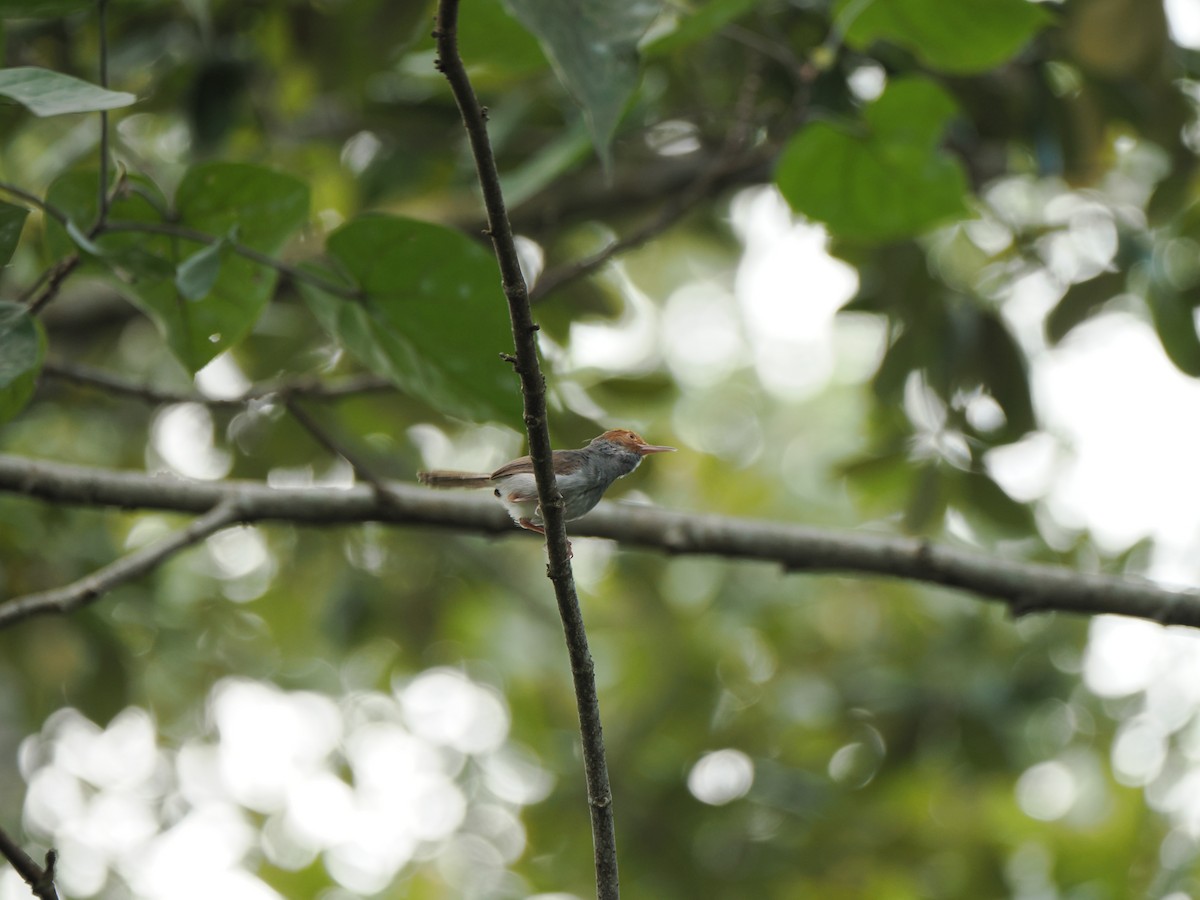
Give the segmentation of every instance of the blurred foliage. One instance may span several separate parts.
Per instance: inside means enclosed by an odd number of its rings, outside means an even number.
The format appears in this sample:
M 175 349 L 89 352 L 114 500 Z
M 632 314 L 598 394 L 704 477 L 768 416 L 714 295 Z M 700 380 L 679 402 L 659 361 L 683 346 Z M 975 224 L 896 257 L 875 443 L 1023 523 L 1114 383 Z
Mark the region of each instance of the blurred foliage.
M 1041 432 L 1029 374 L 1038 354 L 1114 306 L 1140 314 L 1181 372 L 1198 374 L 1197 53 L 1173 44 L 1160 3 L 1141 0 L 887 0 L 730 0 L 622 4 L 619 23 L 594 4 L 463 0 L 461 49 L 482 102 L 531 275 L 576 261 L 641 226 L 680 197 L 694 201 L 679 223 L 592 277 L 572 281 L 539 302 L 556 445 L 574 446 L 618 424 L 684 449 L 622 483 L 666 506 L 827 526 L 901 529 L 1014 557 L 1117 572 L 1145 566 L 1145 546 L 1112 555 L 993 480 L 987 454 Z M 344 482 L 349 473 L 271 398 L 234 408 L 144 401 L 40 373 L 45 359 L 81 362 L 140 384 L 229 394 L 266 379 L 381 373 L 396 389 L 310 403 L 315 417 L 384 476 L 408 478 L 424 464 L 486 469 L 522 451 L 504 308 L 456 106 L 433 64 L 432 2 L 109 0 L 107 93 L 100 92 L 98 16 L 88 0 L 0 0 L 2 72 L 32 67 L 87 83 L 73 100 L 95 110 L 127 91 L 137 102 L 109 113 L 112 158 L 101 217 L 98 114 L 36 116 L 17 102 L 0 106 L 0 450 L 99 466 L 289 483 Z M 1147 785 L 1122 782 L 1106 762 L 1115 734 L 1139 713 L 1137 693 L 1101 702 L 1080 684 L 1087 623 L 1050 617 L 1016 623 L 972 599 L 878 579 L 783 574 L 761 565 L 656 556 L 577 540 L 575 564 L 597 665 L 625 881 L 632 894 L 657 898 L 841 898 L 1197 896 L 1195 839 Z M 229 531 L 71 618 L 29 620 L 0 637 L 0 826 L 19 831 L 25 780 L 50 758 L 65 706 L 104 726 L 132 705 L 147 709 L 172 760 L 211 738 L 219 686 L 236 676 L 352 703 L 444 665 L 502 692 L 513 751 L 555 777 L 549 796 L 512 806 L 525 844 L 466 864 L 432 841 L 379 896 L 437 898 L 591 892 L 590 837 L 565 652 L 537 541 L 396 529 L 269 526 Z M 0 496 L 0 597 L 65 584 L 180 523 L 159 513 L 62 508 Z M 802 272 L 772 286 L 769 323 L 755 327 L 745 278 L 757 249 L 749 209 L 770 210 L 777 189 L 797 215 L 820 224 L 857 285 L 819 348 L 788 331 L 829 289 Z M 274 820 L 251 811 L 243 866 L 285 896 L 358 896 L 336 865 L 279 853 Z M 746 792 L 707 804 L 689 777 L 721 749 L 753 764 Z M 1020 331 L 1012 302 L 1029 278 L 1048 286 L 1044 330 Z M 1162 777 L 1187 773 L 1186 717 L 1174 725 Z M 115 870 L 90 891 L 104 897 L 139 896 Z M 462 753 L 461 784 L 477 800 L 479 760 Z M 164 828 L 178 799 L 160 784 Z M 31 838 L 52 837 L 27 808 Z M 1052 787 L 1075 792 L 1057 809 Z

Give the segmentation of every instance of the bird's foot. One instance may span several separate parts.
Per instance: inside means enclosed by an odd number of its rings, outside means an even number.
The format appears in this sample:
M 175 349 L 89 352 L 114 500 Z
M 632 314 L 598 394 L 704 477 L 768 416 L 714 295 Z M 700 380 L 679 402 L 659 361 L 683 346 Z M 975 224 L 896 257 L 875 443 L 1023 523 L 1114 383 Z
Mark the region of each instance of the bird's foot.
M 518 520 L 519 526 L 523 528 L 545 536 L 545 528 L 536 524 L 527 517 L 523 517 Z M 569 538 L 567 542 L 568 559 L 573 559 L 573 552 L 572 545 Z

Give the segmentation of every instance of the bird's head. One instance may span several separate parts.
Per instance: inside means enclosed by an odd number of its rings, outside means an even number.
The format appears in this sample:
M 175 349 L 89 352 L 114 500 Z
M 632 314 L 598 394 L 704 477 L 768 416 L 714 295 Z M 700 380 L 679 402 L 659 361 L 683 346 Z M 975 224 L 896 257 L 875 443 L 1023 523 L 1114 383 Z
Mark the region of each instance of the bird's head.
M 635 453 L 640 457 L 656 453 L 667 452 L 674 452 L 676 448 L 662 445 L 650 445 L 639 435 L 632 431 L 624 429 L 616 429 L 607 431 L 592 441 L 591 445 L 606 443 L 617 449 Z

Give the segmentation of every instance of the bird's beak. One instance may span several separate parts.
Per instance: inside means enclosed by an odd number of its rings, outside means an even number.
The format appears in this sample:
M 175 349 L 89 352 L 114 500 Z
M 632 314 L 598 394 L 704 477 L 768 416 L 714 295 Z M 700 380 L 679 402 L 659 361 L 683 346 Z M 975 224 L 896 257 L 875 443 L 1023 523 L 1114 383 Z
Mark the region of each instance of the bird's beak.
M 643 456 L 655 453 L 670 452 L 675 452 L 676 448 L 668 446 L 654 445 L 642 445 L 638 447 L 638 452 Z

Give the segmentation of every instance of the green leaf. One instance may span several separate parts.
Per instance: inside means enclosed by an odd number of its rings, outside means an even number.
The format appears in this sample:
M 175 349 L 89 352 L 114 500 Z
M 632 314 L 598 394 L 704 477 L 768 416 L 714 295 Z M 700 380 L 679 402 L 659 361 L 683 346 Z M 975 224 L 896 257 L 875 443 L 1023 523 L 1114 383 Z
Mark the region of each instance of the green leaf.
M 32 395 L 45 353 L 45 337 L 41 326 L 24 305 L 0 301 L 0 422 L 9 421 L 23 409 Z
M 531 32 L 538 37 L 559 78 L 582 108 L 598 154 L 607 166 L 610 157 L 610 143 L 618 122 L 639 81 L 638 42 L 659 12 L 658 0 L 505 0 L 507 8 Z
M 516 80 L 544 72 L 551 67 L 538 40 L 511 15 L 499 0 L 477 0 L 459 17 L 459 49 L 477 90 L 509 84 Z
M 889 41 L 908 49 L 929 66 L 953 73 L 975 73 L 994 68 L 1016 54 L 1039 30 L 1053 21 L 1046 9 L 1026 0 L 841 0 L 834 7 L 838 27 L 844 31 L 846 42 L 856 49 L 864 50 L 877 40 Z
M 905 504 L 911 494 L 914 470 L 907 447 L 885 449 L 876 454 L 859 457 L 843 463 L 835 468 L 835 473 L 845 480 L 853 495 L 859 508 L 867 515 L 890 515 Z
M 1146 289 L 1146 299 L 1157 334 L 1167 355 L 1179 370 L 1192 377 L 1200 377 L 1200 337 L 1197 333 L 1197 326 L 1191 306 L 1176 292 L 1155 280 L 1151 280 Z
M 1014 440 L 1036 427 L 1027 367 L 1026 355 L 1000 317 L 991 313 L 981 314 L 978 326 L 979 330 L 974 360 L 980 380 L 1003 410 L 1007 422 L 999 435 L 1005 440 Z
M 926 462 L 919 467 L 910 497 L 904 513 L 903 525 L 905 530 L 911 533 L 926 533 L 936 529 L 944 518 L 948 502 L 949 482 L 952 476 L 941 466 L 933 462 Z
M 1089 280 L 1072 284 L 1055 307 L 1046 317 L 1044 327 L 1047 339 L 1052 345 L 1056 345 L 1075 327 L 1087 319 L 1116 296 L 1126 291 L 1126 274 L 1122 271 L 1104 272 Z
M 760 0 L 711 0 L 682 15 L 675 29 L 656 38 L 645 45 L 642 49 L 643 56 L 648 59 L 659 58 L 711 36 L 730 23 L 742 17 L 758 6 Z
M 588 137 L 581 123 L 577 123 L 572 127 L 565 128 L 558 137 L 547 142 L 524 162 L 504 174 L 501 179 L 504 197 L 510 208 L 515 208 L 544 189 L 555 180 L 590 157 Z
M 175 284 L 180 294 L 189 301 L 197 301 L 208 295 L 214 286 L 220 273 L 222 252 L 226 243 L 223 239 L 201 249 L 180 263 L 176 269 Z
M 1022 537 L 1036 534 L 1036 524 L 1032 508 L 1011 498 L 994 480 L 983 474 L 968 472 L 956 486 L 956 505 L 961 504 L 963 511 L 970 515 L 973 521 L 980 518 L 1007 537 Z
M 368 367 L 394 381 L 402 389 L 450 415 L 473 420 L 515 421 L 521 414 L 521 397 L 512 370 L 497 357 L 512 346 L 511 330 L 496 261 L 488 251 L 458 232 L 425 222 L 373 214 L 354 220 L 330 235 L 328 251 L 368 296 L 362 303 L 349 302 L 302 283 L 302 291 L 320 324 Z
M 25 220 L 29 209 L 0 201 L 0 268 L 8 264 L 19 242 Z
M 953 100 L 939 87 L 923 79 L 896 80 L 864 111 L 865 129 L 852 130 L 817 121 L 795 136 L 782 153 L 775 177 L 778 188 L 796 211 L 826 224 L 835 235 L 862 240 L 890 240 L 914 235 L 963 212 L 967 183 L 959 163 L 938 149 L 940 135 L 957 110 Z
M 125 192 L 113 201 L 106 230 L 93 240 L 103 254 L 104 271 L 115 277 L 113 282 L 158 324 L 173 352 L 192 373 L 244 337 L 255 324 L 273 293 L 278 272 L 227 250 L 211 288 L 195 303 L 182 294 L 176 281 L 179 266 L 212 243 L 122 229 L 122 225 L 162 224 L 164 203 L 156 188 L 144 179 L 130 177 L 135 190 Z M 291 234 L 307 221 L 308 186 L 293 177 L 255 166 L 223 163 L 196 165 L 185 174 L 176 195 L 176 216 L 182 225 L 216 238 L 236 231 L 240 243 L 265 255 L 277 254 Z M 96 173 L 81 171 L 66 174 L 52 185 L 47 198 L 75 221 L 92 221 L 96 208 Z M 63 255 L 74 247 L 62 226 L 52 222 L 47 228 L 47 245 L 54 255 Z M 188 286 L 197 289 L 202 285 L 197 280 Z
M 120 287 L 124 290 L 143 277 L 158 279 L 174 272 L 173 254 L 177 251 L 169 238 L 132 232 L 105 232 L 85 241 L 100 251 L 84 257 L 83 266 L 107 274 L 117 271 L 120 275 Z M 47 201 L 66 214 L 69 222 L 93 222 L 97 215 L 97 188 L 99 175 L 96 170 L 77 170 L 65 174 L 52 183 L 47 193 Z M 126 177 L 128 189 L 112 199 L 109 211 L 109 222 L 161 223 L 167 202 L 155 185 L 143 176 L 129 173 Z M 47 251 L 55 260 L 77 251 L 78 243 L 68 230 L 79 232 L 78 227 L 67 228 L 54 219 L 47 219 L 45 235 Z
M 108 90 L 68 75 L 36 67 L 0 68 L 0 96 L 6 96 L 24 106 L 39 117 L 113 109 L 132 105 L 136 99 L 133 94 Z
M 237 343 L 251 330 L 274 293 L 277 271 L 230 252 L 218 262 L 216 278 L 196 301 L 179 291 L 177 265 L 212 245 L 173 238 L 169 274 L 156 280 L 144 280 L 134 286 L 135 298 L 161 326 L 174 353 L 190 371 L 195 372 L 221 352 Z M 269 256 L 278 253 L 291 235 L 307 221 L 309 201 L 308 186 L 293 177 L 256 166 L 225 163 L 208 163 L 195 166 L 185 174 L 176 195 L 176 212 L 183 225 L 211 235 L 226 235 L 236 226 L 240 244 Z M 199 278 L 187 286 L 197 290 L 204 286 Z M 203 266 L 214 264 L 211 259 L 198 264 L 204 276 Z

